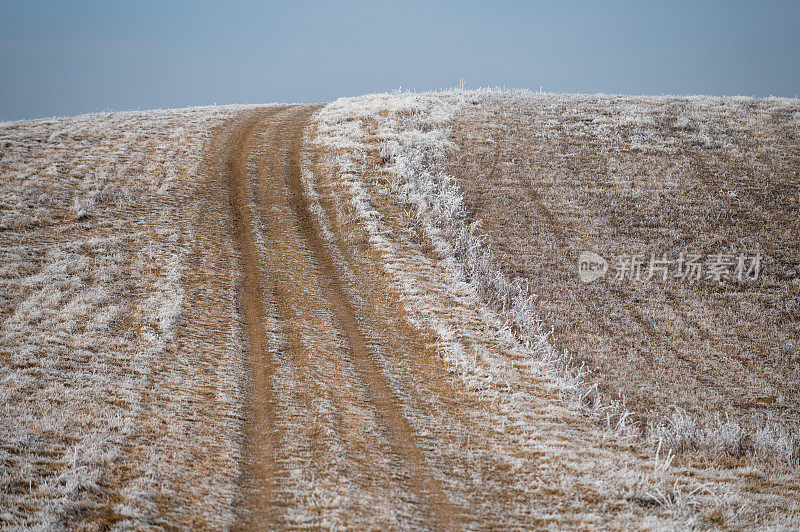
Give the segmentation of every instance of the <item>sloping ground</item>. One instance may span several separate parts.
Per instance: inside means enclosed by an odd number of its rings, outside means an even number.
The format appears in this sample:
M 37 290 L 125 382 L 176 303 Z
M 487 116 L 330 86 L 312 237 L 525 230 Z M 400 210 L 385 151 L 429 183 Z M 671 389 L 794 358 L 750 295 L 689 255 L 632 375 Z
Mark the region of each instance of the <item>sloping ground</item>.
M 756 454 L 794 466 L 800 463 L 800 239 L 800 102 L 780 99 L 632 98 L 533 95 L 512 97 L 477 94 L 453 124 L 452 138 L 457 147 L 447 169 L 463 190 L 466 205 L 508 275 L 522 278 L 537 297 L 535 307 L 552 329 L 556 348 L 568 351 L 592 373 L 587 378 L 611 398 L 623 394 L 630 409 L 644 418 L 670 415 L 675 447 L 711 446 L 737 454 Z M 577 275 L 578 256 L 584 249 L 598 253 L 611 263 L 608 275 L 587 285 Z M 681 279 L 677 258 L 699 255 L 700 278 Z M 727 255 L 729 278 L 714 279 L 710 263 L 714 257 Z M 756 255 L 761 255 L 760 274 L 736 275 L 741 254 L 748 270 Z M 693 423 L 724 430 L 726 421 L 731 434 L 702 435 Z M 630 270 L 630 255 L 640 255 L 643 266 L 638 281 Z M 649 272 L 652 254 L 659 265 L 668 267 Z
M 0 335 L 0 526 L 167 528 L 354 528 L 358 529 L 635 528 L 797 526 L 797 474 L 674 463 L 671 452 L 644 444 L 619 412 L 604 406 L 554 348 L 546 326 L 552 319 L 509 274 L 512 255 L 500 255 L 510 236 L 469 225 L 477 212 L 466 169 L 456 182 L 446 174 L 466 167 L 449 139 L 467 135 L 474 113 L 517 101 L 511 94 L 459 93 L 377 95 L 337 101 L 324 107 L 277 106 L 118 114 L 0 125 L 3 323 Z M 489 228 L 516 206 L 507 197 L 505 209 L 486 210 Z M 613 430 L 596 421 L 608 413 Z M 495 237 L 502 249 L 491 256 Z
M 223 526 L 232 520 L 231 507 L 239 474 L 239 429 L 245 376 L 232 289 L 234 270 L 218 262 L 214 297 L 218 321 L 203 321 L 192 306 L 194 286 L 186 276 L 190 249 L 199 237 L 182 221 L 194 215 L 195 178 L 209 131 L 239 110 L 232 107 L 140 113 L 123 113 L 0 124 L 0 367 L 0 528 L 29 525 L 41 528 L 112 526 L 132 527 L 180 525 Z
M 307 122 L 314 108 L 291 106 L 242 113 L 217 133 L 211 143 L 204 172 L 209 187 L 200 211 L 212 217 L 196 225 L 196 232 L 231 231 L 237 250 L 243 323 L 252 375 L 245 435 L 245 479 L 239 525 L 248 528 L 319 527 L 446 529 L 504 527 L 668 525 L 690 508 L 680 499 L 677 513 L 653 505 L 651 499 L 669 480 L 680 481 L 673 496 L 681 497 L 699 485 L 667 473 L 653 479 L 653 463 L 582 415 L 578 404 L 565 404 L 538 364 L 489 310 L 436 259 L 424 233 L 412 230 L 406 211 L 384 197 L 367 217 L 385 219 L 383 230 L 363 219 L 374 176 L 329 165 L 336 152 L 339 120 L 355 125 L 345 110 L 324 110 L 316 119 L 321 136 Z M 213 235 L 201 253 L 216 254 Z M 303 146 L 303 131 L 307 138 L 323 143 Z M 230 223 L 215 223 L 226 215 Z
M 354 215 L 368 228 L 367 239 L 383 254 L 380 260 L 400 283 L 402 298 L 411 323 L 433 330 L 443 347 L 438 354 L 451 363 L 473 346 L 476 331 L 484 341 L 487 329 L 464 317 L 454 318 L 465 305 L 475 305 L 505 321 L 503 328 L 524 358 L 535 361 L 536 371 L 522 371 L 516 383 L 539 379 L 587 421 L 591 417 L 610 421 L 609 439 L 620 433 L 634 439 L 636 448 L 660 449 L 662 459 L 673 441 L 655 440 L 652 447 L 636 436 L 641 431 L 630 425 L 630 416 L 605 401 L 585 379 L 576 377 L 574 366 L 552 347 L 548 324 L 539 317 L 535 301 L 524 282 L 510 276 L 506 266 L 492 254 L 493 241 L 474 223 L 475 213 L 461 195 L 461 181 L 448 176 L 449 162 L 459 155 L 457 147 L 449 141 L 450 127 L 482 101 L 514 102 L 515 95 L 505 93 L 457 93 L 376 95 L 333 103 L 321 111 L 320 140 L 333 150 L 332 159 L 344 175 L 340 197 L 349 189 Z M 663 483 L 643 498 L 628 495 L 622 498 L 626 502 L 638 501 L 658 507 L 653 512 L 678 518 L 683 525 L 744 526 L 796 526 L 798 479 L 793 463 L 796 439 L 785 435 L 794 427 L 774 422 L 766 431 L 756 432 L 755 453 L 745 452 L 745 459 L 724 464 L 706 454 L 669 466 L 661 462 L 652 477 Z M 562 460 L 564 474 L 536 476 L 541 486 L 551 486 L 555 478 L 567 483 L 576 482 L 569 468 L 586 462 L 583 457 L 571 461 L 554 442 L 562 439 L 551 431 L 542 450 L 547 459 Z M 553 523 L 572 523 L 595 511 L 583 498 L 568 510 L 562 507 Z M 609 456 L 594 467 L 605 468 L 604 482 L 611 493 L 625 493 L 624 484 L 612 472 L 621 465 Z M 500 227 L 506 214 L 518 212 L 513 199 L 504 196 L 486 224 Z M 728 437 L 733 445 L 744 440 L 734 424 L 708 431 L 708 438 Z M 509 394 L 509 409 L 534 412 L 532 396 Z M 441 277 L 414 275 L 426 258 L 447 274 Z M 700 500 L 689 495 L 693 488 L 681 489 L 689 478 L 693 487 L 702 484 L 713 496 Z M 432 296 L 446 292 L 453 282 L 462 291 L 455 304 Z M 477 353 L 456 363 L 459 372 L 470 373 L 470 361 L 482 360 L 482 348 L 477 346 Z M 535 432 L 543 421 L 535 413 L 527 422 L 515 425 Z M 541 508 L 541 501 L 531 494 L 532 507 Z M 502 359 L 493 359 L 499 367 L 509 367 Z M 583 441 L 582 448 L 591 449 L 593 444 Z M 659 434 L 675 436 L 675 431 L 663 431 Z M 515 233 L 514 238 L 523 240 L 526 236 Z M 590 409 L 581 408 L 580 403 L 589 403 Z M 631 468 L 624 455 L 618 455 Z M 671 453 L 667 463 L 675 462 Z

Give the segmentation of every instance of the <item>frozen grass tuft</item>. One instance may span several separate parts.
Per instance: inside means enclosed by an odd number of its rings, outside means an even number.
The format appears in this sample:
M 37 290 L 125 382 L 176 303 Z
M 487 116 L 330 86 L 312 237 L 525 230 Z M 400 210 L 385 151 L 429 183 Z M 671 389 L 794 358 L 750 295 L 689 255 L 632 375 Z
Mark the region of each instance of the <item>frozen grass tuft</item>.
M 742 427 L 738 422 L 727 419 L 718 414 L 699 421 L 682 410 L 676 408 L 673 413 L 650 422 L 647 427 L 646 440 L 653 444 L 663 445 L 667 448 L 679 453 L 705 452 L 720 458 L 745 456 L 762 463 L 772 463 L 794 467 L 800 465 L 800 443 L 798 439 L 799 427 L 773 423 L 765 423 L 759 427 Z

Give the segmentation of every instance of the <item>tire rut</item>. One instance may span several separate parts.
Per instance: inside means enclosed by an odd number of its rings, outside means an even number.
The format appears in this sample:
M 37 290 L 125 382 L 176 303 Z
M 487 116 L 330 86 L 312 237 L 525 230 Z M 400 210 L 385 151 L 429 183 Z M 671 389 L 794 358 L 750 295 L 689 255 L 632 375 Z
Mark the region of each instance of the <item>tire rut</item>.
M 336 321 L 346 337 L 351 357 L 357 368 L 361 378 L 367 385 L 371 402 L 375 405 L 392 444 L 393 451 L 411 470 L 410 482 L 415 493 L 427 501 L 427 510 L 431 515 L 434 528 L 440 529 L 449 523 L 450 518 L 455 512 L 436 479 L 428 473 L 425 458 L 415 444 L 416 437 L 413 429 L 399 407 L 401 403 L 374 356 L 373 347 L 363 331 L 359 318 L 331 253 L 321 235 L 321 229 L 310 210 L 301 180 L 301 154 L 303 137 L 301 123 L 297 123 L 290 147 L 288 181 L 290 193 L 289 203 L 297 219 L 304 238 L 310 249 L 320 269 L 318 274 Z M 304 113 L 302 125 L 306 122 L 311 110 Z
M 240 290 L 239 299 L 240 309 L 244 323 L 244 332 L 251 379 L 250 392 L 250 411 L 245 428 L 246 450 L 247 459 L 244 471 L 247 487 L 247 514 L 249 518 L 257 515 L 260 520 L 273 521 L 275 517 L 272 513 L 274 492 L 276 435 L 274 428 L 274 412 L 277 402 L 272 391 L 271 381 L 275 370 L 271 352 L 267 348 L 262 321 L 266 282 L 260 270 L 258 253 L 253 237 L 253 216 L 248 206 L 247 175 L 248 171 L 247 156 L 252 147 L 253 135 L 267 117 L 277 110 L 246 113 L 244 119 L 238 118 L 228 134 L 223 148 L 222 159 L 222 179 L 226 183 L 234 243 L 239 255 L 239 262 L 244 290 Z

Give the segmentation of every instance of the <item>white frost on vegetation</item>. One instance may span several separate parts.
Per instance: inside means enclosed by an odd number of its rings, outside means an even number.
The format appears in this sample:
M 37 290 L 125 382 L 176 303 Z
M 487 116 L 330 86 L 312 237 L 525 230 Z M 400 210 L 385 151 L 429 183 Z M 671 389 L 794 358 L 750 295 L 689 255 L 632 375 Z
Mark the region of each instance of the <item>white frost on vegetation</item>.
M 404 263 L 372 203 L 364 182 L 376 181 L 391 198 L 405 204 L 414 224 L 423 229 L 450 275 L 450 280 L 440 280 L 441 292 L 460 293 L 462 306 L 476 308 L 476 300 L 487 306 L 483 328 L 477 327 L 487 340 L 509 353 L 523 352 L 529 360 L 528 368 L 532 376 L 544 376 L 551 387 L 572 405 L 580 404 L 615 436 L 626 438 L 642 437 L 658 451 L 652 474 L 636 476 L 627 486 L 633 498 L 665 509 L 691 527 L 699 504 L 720 504 L 729 520 L 749 519 L 746 508 L 734 509 L 740 496 L 726 487 L 715 486 L 727 493 L 714 495 L 710 486 L 678 482 L 669 474 L 673 453 L 686 447 L 716 449 L 740 445 L 745 431 L 731 423 L 699 426 L 679 413 L 670 422 L 641 427 L 622 402 L 603 397 L 594 386 L 586 385 L 583 373 L 566 354 L 555 351 L 547 329 L 533 305 L 533 296 L 522 279 L 509 279 L 496 262 L 489 243 L 478 237 L 478 221 L 470 223 L 458 184 L 444 172 L 450 149 L 449 126 L 459 109 L 487 98 L 545 97 L 569 113 L 572 104 L 582 96 L 556 95 L 535 95 L 529 92 L 459 91 L 441 93 L 409 93 L 377 94 L 335 101 L 321 110 L 316 118 L 320 144 L 333 153 L 331 164 L 337 169 L 349 193 L 349 200 L 368 230 L 371 245 L 390 258 L 385 264 L 400 284 L 405 295 L 409 319 L 437 333 L 440 356 L 473 388 L 491 393 L 491 387 L 481 386 L 481 380 L 505 379 L 509 375 L 503 363 L 482 365 L 489 352 L 465 332 L 479 324 L 458 321 L 466 315 L 453 310 L 450 320 L 435 311 L 434 270 L 427 272 L 432 282 L 424 288 L 411 272 L 425 265 Z M 643 152 L 675 150 L 650 130 L 657 126 L 647 108 L 647 98 L 632 99 L 617 116 L 603 118 L 603 127 L 634 127 L 633 147 Z M 749 440 L 761 454 L 791 460 L 796 442 L 785 431 L 764 428 Z M 685 119 L 693 121 L 696 142 L 717 144 L 726 138 L 698 111 Z M 749 100 L 689 97 L 689 105 L 748 105 Z M 496 315 L 506 321 L 493 335 L 484 327 Z M 525 405 L 512 406 L 518 396 L 510 393 L 504 399 L 510 412 Z M 379 146 L 380 162 L 373 160 L 375 143 Z M 665 461 L 658 460 L 658 452 L 669 455 Z M 585 116 L 587 120 L 598 121 L 598 116 Z
M 549 336 L 533 305 L 532 297 L 519 279 L 509 280 L 496 265 L 489 245 L 476 235 L 477 222 L 468 222 L 461 192 L 456 182 L 443 171 L 452 145 L 449 139 L 449 125 L 459 108 L 475 95 L 466 91 L 455 91 L 447 93 L 427 94 L 396 93 L 365 96 L 355 100 L 338 100 L 320 111 L 318 131 L 322 141 L 341 154 L 335 162 L 347 173 L 365 154 L 353 145 L 365 136 L 352 125 L 358 121 L 379 119 L 375 135 L 380 141 L 380 154 L 394 178 L 388 185 L 392 194 L 407 205 L 417 222 L 431 238 L 437 252 L 457 283 L 474 292 L 476 298 L 501 311 L 507 319 L 504 330 L 518 343 L 550 378 L 553 385 L 568 396 L 590 402 L 594 413 L 619 429 L 627 429 L 625 411 L 617 411 L 610 404 L 602 405 L 594 389 L 581 385 L 580 371 L 552 347 Z M 357 178 L 348 180 L 352 201 L 364 218 L 377 245 L 392 246 L 380 238 L 378 214 L 368 203 L 369 196 Z M 444 332 L 443 345 L 453 345 L 448 334 Z
M 231 524 L 238 463 L 238 437 L 241 403 L 241 361 L 231 360 L 230 369 L 221 369 L 210 387 L 202 383 L 198 360 L 203 348 L 196 338 L 184 339 L 183 349 L 174 345 L 184 326 L 184 282 L 190 233 L 180 221 L 209 131 L 237 111 L 235 107 L 85 115 L 79 117 L 0 123 L 0 321 L 0 528 L 60 529 L 93 522 L 103 527 L 140 528 L 167 526 L 179 515 L 186 523 L 197 517 L 217 527 Z M 193 449 L 219 457 L 226 468 L 199 471 Z M 176 490 L 190 491 L 192 497 L 167 510 L 158 504 L 175 499 Z M 236 337 L 228 343 L 229 358 L 241 351 Z M 212 402 L 204 404 L 204 392 L 216 393 Z M 209 425 L 198 431 L 199 421 Z
M 343 154 L 336 161 L 345 173 L 355 168 L 355 161 L 363 160 L 365 132 L 356 126 L 363 121 L 377 121 L 375 136 L 380 142 L 380 156 L 395 177 L 389 184 L 391 193 L 408 205 L 419 224 L 431 238 L 437 252 L 461 280 L 468 282 L 485 302 L 505 316 L 518 341 L 546 368 L 563 393 L 585 404 L 593 416 L 621 435 L 644 437 L 652 446 L 665 445 L 674 451 L 704 450 L 719 453 L 733 452 L 787 465 L 796 463 L 800 457 L 797 431 L 776 425 L 747 429 L 730 420 L 699 423 L 680 411 L 642 426 L 620 400 L 601 396 L 596 387 L 585 384 L 582 368 L 575 365 L 569 355 L 554 349 L 546 324 L 541 321 L 524 278 L 511 279 L 502 270 L 491 249 L 491 244 L 478 237 L 480 220 L 468 221 L 459 186 L 445 171 L 448 152 L 454 148 L 449 139 L 449 126 L 461 106 L 517 98 L 545 98 L 550 106 L 578 115 L 581 120 L 600 124 L 598 131 L 626 128 L 633 132 L 631 148 L 644 153 L 672 153 L 679 147 L 658 133 L 658 124 L 653 114 L 651 101 L 663 101 L 664 97 L 621 98 L 610 96 L 535 94 L 525 91 L 503 91 L 481 90 L 424 94 L 402 93 L 371 95 L 355 99 L 342 99 L 327 106 L 320 114 L 319 130 L 327 146 Z M 754 106 L 753 98 L 719 98 L 695 96 L 675 99 L 673 105 L 685 106 L 687 112 L 680 115 L 688 127 L 679 131 L 680 140 L 712 147 L 733 146 L 730 132 L 709 119 L 709 108 L 725 107 L 735 116 L 747 116 L 751 121 L 760 119 L 758 112 L 746 112 Z M 376 214 L 369 206 L 356 178 L 350 185 L 353 199 L 373 232 L 377 232 Z M 769 98 L 768 103 L 775 108 L 795 109 L 797 103 L 791 99 Z M 599 109 L 609 109 L 603 116 L 587 111 L 581 103 L 597 105 L 598 100 L 607 102 Z

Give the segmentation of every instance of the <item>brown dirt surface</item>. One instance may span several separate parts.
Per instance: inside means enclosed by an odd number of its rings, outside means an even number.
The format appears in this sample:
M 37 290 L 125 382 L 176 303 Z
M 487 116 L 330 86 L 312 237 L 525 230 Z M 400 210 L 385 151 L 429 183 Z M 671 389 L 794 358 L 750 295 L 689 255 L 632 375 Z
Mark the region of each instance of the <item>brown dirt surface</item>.
M 371 354 L 367 338 L 345 291 L 329 252 L 320 239 L 300 184 L 300 153 L 305 123 L 313 108 L 279 108 L 250 113 L 217 134 L 209 153 L 207 170 L 225 183 L 234 237 L 242 273 L 240 298 L 252 378 L 250 398 L 251 411 L 246 433 L 248 497 L 242 515 L 243 523 L 255 526 L 275 525 L 293 517 L 279 514 L 279 507 L 299 512 L 280 477 L 292 473 L 278 464 L 296 461 L 303 448 L 294 446 L 305 441 L 311 462 L 307 462 L 303 475 L 326 477 L 331 451 L 316 441 L 327 429 L 340 431 L 347 427 L 297 426 L 304 423 L 295 416 L 307 415 L 313 419 L 315 403 L 348 398 L 347 387 L 354 388 L 352 402 L 368 401 L 375 426 L 369 428 L 382 434 L 392 461 L 404 465 L 405 487 L 411 499 L 420 499 L 427 522 L 444 524 L 453 514 L 448 500 L 443 497 L 437 481 L 428 474 L 422 457 L 414 444 L 413 431 L 396 405 L 395 394 Z M 302 380 L 283 389 L 284 394 L 294 387 L 298 396 L 287 399 L 273 389 L 285 383 L 285 373 L 294 373 Z M 319 360 L 319 356 L 332 356 L 333 352 L 320 353 L 314 344 L 333 342 L 343 360 Z M 345 386 L 341 370 L 322 373 L 332 363 L 346 367 L 353 382 Z M 264 317 L 270 313 L 281 330 L 265 330 Z M 254 235 L 254 217 L 271 215 L 259 220 L 261 249 Z M 260 179 L 256 190 L 249 190 L 248 179 Z M 364 449 L 358 454 L 379 453 L 382 449 Z M 270 336 L 279 336 L 279 345 L 269 343 Z M 311 337 L 327 331 L 330 337 L 319 339 Z M 287 441 L 283 438 L 296 431 L 301 433 Z M 198 231 L 209 230 L 199 219 Z M 256 140 L 260 149 L 252 155 Z M 298 406 L 306 412 L 293 412 Z

